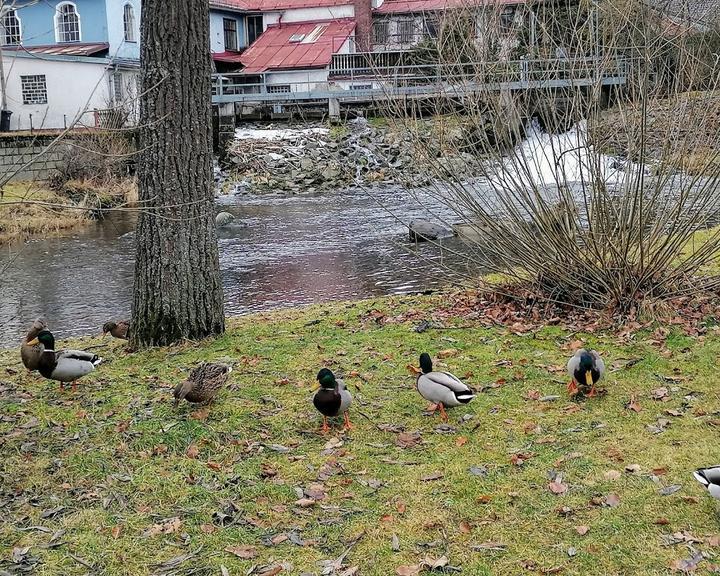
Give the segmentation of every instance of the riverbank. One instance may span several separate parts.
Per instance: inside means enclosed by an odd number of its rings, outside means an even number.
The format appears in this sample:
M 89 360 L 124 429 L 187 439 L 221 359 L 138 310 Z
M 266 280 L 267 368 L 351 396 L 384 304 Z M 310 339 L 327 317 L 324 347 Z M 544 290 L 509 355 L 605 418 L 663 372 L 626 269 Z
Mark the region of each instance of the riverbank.
M 58 190 L 51 188 L 46 182 L 13 182 L 5 184 L 0 202 L 0 245 L 35 238 L 44 238 L 77 229 L 89 220 L 99 217 L 101 209 L 114 207 L 126 203 L 136 201 L 137 195 L 135 183 L 125 178 L 111 185 L 98 185 L 82 181 L 68 181 Z
M 202 573 L 259 574 L 334 574 L 376 576 L 419 573 L 423 566 L 457 566 L 466 574 L 610 574 L 626 572 L 630 557 L 635 574 L 663 574 L 697 562 L 699 574 L 711 569 L 720 550 L 715 504 L 692 478 L 692 469 L 720 460 L 716 434 L 720 407 L 714 375 L 720 335 L 711 315 L 701 314 L 692 327 L 630 324 L 618 332 L 603 331 L 584 321 L 564 328 L 526 320 L 463 293 L 424 297 L 396 297 L 320 306 L 230 320 L 227 334 L 214 340 L 129 354 L 121 343 L 86 339 L 70 343 L 104 355 L 106 363 L 79 383 L 79 392 L 60 394 L 56 386 L 23 372 L 16 350 L 0 352 L 0 392 L 6 407 L 0 422 L 0 496 L 6 520 L 0 527 L 3 570 L 69 575 L 96 572 L 140 575 L 192 568 Z M 413 389 L 414 377 L 407 369 L 425 349 L 437 359 L 437 367 L 454 372 L 480 392 L 472 404 L 451 411 L 449 426 L 422 412 L 426 405 Z M 309 390 L 323 364 L 344 376 L 356 399 L 350 413 L 356 429 L 321 437 Z M 235 363 L 228 387 L 209 410 L 171 407 L 171 390 L 200 359 Z M 606 397 L 577 403 L 566 400 L 564 362 L 580 344 L 601 349 L 609 368 Z

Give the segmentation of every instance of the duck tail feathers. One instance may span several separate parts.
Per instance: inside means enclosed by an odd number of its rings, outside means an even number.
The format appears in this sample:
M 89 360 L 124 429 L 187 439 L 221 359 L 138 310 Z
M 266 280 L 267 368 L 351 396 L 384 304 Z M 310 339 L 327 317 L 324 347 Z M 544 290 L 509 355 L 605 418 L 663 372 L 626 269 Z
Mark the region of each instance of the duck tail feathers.
M 456 393 L 456 399 L 460 402 L 464 404 L 466 404 L 473 400 L 475 398 L 475 394 L 469 391 L 467 392 Z
M 101 357 L 95 356 L 92 361 L 92 363 L 94 366 L 98 366 L 99 365 L 103 362 L 103 358 Z
M 702 484 L 706 487 L 710 484 L 709 480 L 705 477 L 704 472 L 702 469 L 700 469 L 692 473 L 697 481 Z

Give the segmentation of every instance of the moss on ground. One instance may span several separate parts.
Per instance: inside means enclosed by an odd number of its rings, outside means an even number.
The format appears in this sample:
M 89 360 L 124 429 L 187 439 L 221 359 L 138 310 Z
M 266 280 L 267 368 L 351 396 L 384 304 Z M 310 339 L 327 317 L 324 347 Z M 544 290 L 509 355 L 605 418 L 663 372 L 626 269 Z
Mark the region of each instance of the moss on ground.
M 518 334 L 509 329 L 474 326 L 465 318 L 417 333 L 418 316 L 432 320 L 437 297 L 383 299 L 253 316 L 231 321 L 227 335 L 200 343 L 128 354 L 122 344 L 87 339 L 70 344 L 93 348 L 108 361 L 80 383 L 78 393 L 59 393 L 56 385 L 23 371 L 16 351 L 0 352 L 0 508 L 0 567 L 9 567 L 14 548 L 17 565 L 35 566 L 35 574 L 220 574 L 223 565 L 230 574 L 277 574 L 271 566 L 284 566 L 282 574 L 357 574 L 379 576 L 416 573 L 417 564 L 444 557 L 465 574 L 666 574 L 697 549 L 708 555 L 696 572 L 707 573 L 720 553 L 717 505 L 691 477 L 694 467 L 719 463 L 717 363 L 720 336 L 714 328 L 702 337 L 687 337 L 678 328 L 625 334 L 570 334 L 555 326 Z M 452 410 L 448 429 L 426 413 L 407 365 L 415 365 L 421 350 L 445 357 L 437 363 L 482 391 L 471 405 Z M 320 420 L 311 403 L 311 384 L 323 364 L 344 375 L 357 400 L 351 410 L 355 430 L 319 435 Z M 171 389 L 200 359 L 236 362 L 229 386 L 208 411 L 185 405 L 173 412 Z M 578 403 L 566 399 L 564 362 L 581 341 L 602 351 L 610 369 L 605 397 Z M 556 474 L 556 492 L 549 490 L 550 477 Z M 342 569 L 324 571 L 334 559 Z M 410 310 L 415 321 L 402 320 Z

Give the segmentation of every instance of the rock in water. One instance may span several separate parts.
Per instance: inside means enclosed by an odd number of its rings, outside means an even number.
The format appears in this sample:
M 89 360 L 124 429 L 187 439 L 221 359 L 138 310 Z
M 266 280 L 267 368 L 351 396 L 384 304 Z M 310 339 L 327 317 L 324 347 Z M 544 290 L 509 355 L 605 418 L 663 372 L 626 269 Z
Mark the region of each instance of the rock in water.
M 409 237 L 411 242 L 421 242 L 429 240 L 436 240 L 440 238 L 448 237 L 453 235 L 453 232 L 439 225 L 424 219 L 413 219 L 409 225 Z
M 235 217 L 231 213 L 227 212 L 219 212 L 216 217 L 216 227 L 223 227 L 234 221 Z

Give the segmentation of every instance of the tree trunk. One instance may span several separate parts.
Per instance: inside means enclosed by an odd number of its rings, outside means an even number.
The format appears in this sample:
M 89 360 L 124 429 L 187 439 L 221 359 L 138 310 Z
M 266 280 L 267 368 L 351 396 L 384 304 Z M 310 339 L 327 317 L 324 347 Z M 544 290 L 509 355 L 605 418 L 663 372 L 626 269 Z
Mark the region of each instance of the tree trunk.
M 211 67 L 209 47 L 209 17 L 207 0 L 142 0 L 142 44 L 141 52 L 143 92 L 140 99 L 140 153 L 137 178 L 141 211 L 136 232 L 136 251 L 131 332 L 131 342 L 134 346 L 165 345 L 185 339 L 196 339 L 224 332 L 223 298 L 214 215 L 211 119 Z

